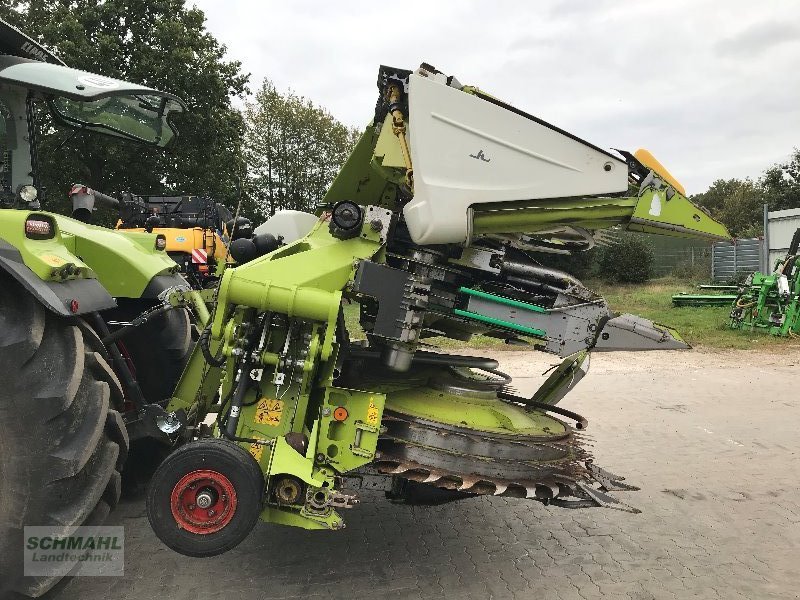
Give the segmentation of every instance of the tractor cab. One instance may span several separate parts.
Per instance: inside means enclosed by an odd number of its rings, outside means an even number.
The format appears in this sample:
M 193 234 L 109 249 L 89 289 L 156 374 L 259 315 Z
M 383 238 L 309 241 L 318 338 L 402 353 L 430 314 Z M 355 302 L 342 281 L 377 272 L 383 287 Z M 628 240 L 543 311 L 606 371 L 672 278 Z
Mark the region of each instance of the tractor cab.
M 164 147 L 178 135 L 171 118 L 185 109 L 183 102 L 176 96 L 144 86 L 67 67 L 62 61 L 48 50 L 12 26 L 0 20 L 0 142 L 2 146 L 2 163 L 0 167 L 0 205 L 7 207 L 23 207 L 38 208 L 36 135 L 37 131 L 35 104 L 44 102 L 55 124 L 79 130 L 118 137 L 157 147 Z

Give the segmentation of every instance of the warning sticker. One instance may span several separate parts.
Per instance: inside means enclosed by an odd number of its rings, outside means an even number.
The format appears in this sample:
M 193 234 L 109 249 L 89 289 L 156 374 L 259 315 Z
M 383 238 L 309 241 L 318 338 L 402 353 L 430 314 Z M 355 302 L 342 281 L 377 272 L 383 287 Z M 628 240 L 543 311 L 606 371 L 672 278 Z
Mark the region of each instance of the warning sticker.
M 374 426 L 378 424 L 379 410 L 371 398 L 370 401 L 367 412 L 367 423 Z
M 260 461 L 263 454 L 264 444 L 252 443 L 249 449 L 249 453 L 258 461 Z
M 202 249 L 193 249 L 191 253 L 192 263 L 195 264 L 207 264 L 208 261 L 207 256 L 208 254 L 206 250 Z
M 54 267 L 58 267 L 63 265 L 67 262 L 65 260 L 55 255 L 45 254 L 38 257 L 44 262 L 49 265 Z
M 255 423 L 265 425 L 276 427 L 280 425 L 284 404 L 282 400 L 263 397 L 259 401 L 256 410 L 254 421 Z

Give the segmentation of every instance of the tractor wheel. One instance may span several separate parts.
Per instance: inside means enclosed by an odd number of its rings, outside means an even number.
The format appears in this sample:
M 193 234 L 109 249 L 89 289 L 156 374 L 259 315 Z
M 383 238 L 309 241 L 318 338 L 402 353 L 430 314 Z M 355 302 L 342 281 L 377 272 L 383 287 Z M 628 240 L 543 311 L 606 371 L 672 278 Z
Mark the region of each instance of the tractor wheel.
M 147 515 L 152 528 L 161 541 L 172 550 L 191 557 L 209 557 L 229 551 L 246 538 L 254 527 L 261 511 L 264 488 L 264 477 L 256 460 L 246 451 L 236 444 L 223 439 L 211 438 L 187 443 L 168 456 L 153 475 L 147 494 Z
M 170 398 L 188 360 L 192 347 L 192 327 L 187 311 L 183 309 L 174 309 L 164 313 L 135 329 L 122 339 L 122 352 L 128 354 L 134 366 L 135 375 L 146 401 L 150 403 L 157 403 Z M 127 320 L 135 318 L 151 307 L 138 300 L 119 299 L 120 308 L 113 314 Z
M 138 382 L 147 403 L 159 403 L 171 397 L 190 355 L 193 345 L 192 333 L 196 328 L 191 324 L 187 311 L 183 309 L 173 309 L 156 317 L 135 329 L 121 340 L 119 347 L 122 353 L 128 357 L 133 366 L 134 375 Z M 171 449 L 159 441 L 149 438 L 131 440 L 130 457 L 123 474 L 123 493 L 126 498 L 136 497 L 144 493 L 148 479 Z M 131 320 L 150 308 L 152 304 L 141 300 L 119 299 L 119 308 L 107 315 L 110 319 Z
M 24 577 L 22 559 L 24 526 L 53 526 L 64 527 L 101 524 L 120 497 L 120 471 L 128 451 L 128 437 L 120 414 L 114 407 L 121 406 L 122 394 L 119 382 L 105 359 L 99 338 L 81 320 L 60 318 L 48 312 L 9 276 L 0 273 L 0 597 L 5 598 L 13 594 L 37 597 L 55 585 L 59 577 Z

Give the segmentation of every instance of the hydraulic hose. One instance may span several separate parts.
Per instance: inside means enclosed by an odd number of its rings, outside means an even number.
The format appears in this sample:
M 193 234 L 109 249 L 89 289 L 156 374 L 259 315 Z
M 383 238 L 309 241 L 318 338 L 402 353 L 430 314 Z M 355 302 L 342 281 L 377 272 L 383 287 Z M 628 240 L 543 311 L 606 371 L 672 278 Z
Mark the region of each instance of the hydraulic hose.
M 225 365 L 226 358 L 221 351 L 216 356 L 212 354 L 209 347 L 211 331 L 211 324 L 201 332 L 198 342 L 200 349 L 207 363 L 213 367 L 219 368 Z
M 248 391 L 249 373 L 253 366 L 253 362 L 249 360 L 244 360 L 241 367 L 240 376 L 233 395 L 231 399 L 231 407 L 223 430 L 226 437 L 233 440 L 235 439 L 241 410 L 246 392 Z
M 226 411 L 226 407 L 231 398 L 232 394 L 230 394 L 222 401 L 216 420 L 219 432 L 228 440 L 239 443 L 263 443 L 263 439 L 261 440 L 253 438 L 244 438 L 229 434 L 227 427 L 228 420 L 227 416 L 224 417 Z
M 171 305 L 162 305 L 152 310 L 144 312 L 132 320 L 130 324 L 124 326 L 112 333 L 107 334 L 102 340 L 103 344 L 107 346 L 114 343 L 130 333 L 136 328 L 148 322 L 149 320 L 162 314 L 175 307 Z
M 250 371 L 258 365 L 258 360 L 252 356 L 258 345 L 258 333 L 263 330 L 262 336 L 266 334 L 266 323 L 261 321 L 261 327 L 249 336 L 245 351 L 238 366 L 239 379 L 230 397 L 230 407 L 225 417 L 224 424 L 220 428 L 221 433 L 230 440 L 237 442 L 261 443 L 258 439 L 241 438 L 236 435 L 241 409 L 244 404 L 244 399 L 252 382 Z M 224 405 L 219 414 L 225 413 Z
M 103 342 L 112 360 L 115 372 L 120 379 L 125 391 L 125 397 L 133 403 L 139 411 L 147 404 L 140 386 L 133 375 L 129 366 L 116 344 L 107 344 Z M 97 332 L 107 338 L 111 335 L 107 325 L 103 317 L 97 312 L 93 312 L 91 316 Z
M 505 392 L 501 392 L 498 396 L 503 400 L 509 401 L 525 405 L 530 410 L 539 410 L 547 412 L 552 412 L 569 418 L 575 420 L 575 428 L 579 430 L 585 430 L 588 426 L 588 420 L 579 414 L 557 406 L 541 402 L 534 401 L 531 399 L 523 398 L 517 395 Z
M 500 380 L 498 381 L 491 382 L 492 385 L 502 386 L 506 386 L 510 384 L 513 379 L 511 376 L 496 369 L 485 368 L 479 367 L 470 367 L 477 369 L 494 376 Z
M 582 283 L 571 275 L 563 271 L 552 268 L 514 260 L 507 259 L 503 261 L 501 269 L 504 274 L 515 276 L 524 280 L 544 280 L 564 286 L 569 285 L 583 287 Z
M 499 367 L 499 362 L 493 359 L 482 357 L 476 357 L 457 355 L 452 355 L 437 353 L 426 351 L 419 351 L 414 354 L 413 362 L 418 364 L 441 365 L 474 368 L 492 372 Z

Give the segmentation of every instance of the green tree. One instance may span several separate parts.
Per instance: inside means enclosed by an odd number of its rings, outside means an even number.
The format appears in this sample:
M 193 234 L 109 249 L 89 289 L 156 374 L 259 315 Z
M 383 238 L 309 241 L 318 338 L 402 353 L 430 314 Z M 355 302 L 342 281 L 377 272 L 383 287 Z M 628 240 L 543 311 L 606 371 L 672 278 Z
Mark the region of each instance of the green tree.
M 769 206 L 770 210 L 780 210 L 800 207 L 800 148 L 795 148 L 788 161 L 774 165 L 765 171 L 759 182 L 764 194 L 765 201 Z
M 741 179 L 716 180 L 706 192 L 692 196 L 692 201 L 700 205 L 710 212 L 713 217 L 723 223 L 734 237 L 753 237 L 761 235 L 763 227 L 763 205 L 765 201 L 764 191 L 760 183 L 747 179 Z
M 48 208 L 66 209 L 66 193 L 73 182 L 81 182 L 108 193 L 116 193 L 125 190 L 141 193 L 185 193 L 207 194 L 230 203 L 236 197 L 236 178 L 243 171 L 241 149 L 243 122 L 241 115 L 232 105 L 232 97 L 243 97 L 247 92 L 248 75 L 242 74 L 240 63 L 225 60 L 226 48 L 205 30 L 205 16 L 198 8 L 186 7 L 184 0 L 2 0 L 0 4 L 0 16 L 48 46 L 72 67 L 124 79 L 174 93 L 187 103 L 189 110 L 175 119 L 180 135 L 165 152 L 113 138 L 86 135 L 45 127 L 39 150 L 41 180 L 48 193 Z
M 739 179 L 734 178 L 729 180 L 719 179 L 714 181 L 706 192 L 691 196 L 691 200 L 700 205 L 710 212 L 713 216 L 718 217 L 719 213 L 723 210 L 730 197 L 743 185 L 744 181 Z
M 725 204 L 718 213 L 719 220 L 727 226 L 732 236 L 739 238 L 757 237 L 763 233 L 763 207 L 765 200 L 763 189 L 758 182 L 755 183 L 746 178 L 730 193 Z
M 624 234 L 619 236 L 619 242 L 599 248 L 596 256 L 599 275 L 605 280 L 612 283 L 643 283 L 652 277 L 654 258 L 654 254 L 652 249 L 642 236 L 634 234 Z
M 713 216 L 727 226 L 733 237 L 755 237 L 763 234 L 763 205 L 767 203 L 769 210 L 780 210 L 800 207 L 800 149 L 795 148 L 787 162 L 776 164 L 766 170 L 758 180 L 740 179 L 716 180 L 706 192 L 692 196 L 692 200 L 707 209 Z
M 310 210 L 320 201 L 358 139 L 358 130 L 346 126 L 338 121 L 325 109 L 309 100 L 290 91 L 284 94 L 280 93 L 271 81 L 265 80 L 255 96 L 255 102 L 246 104 L 245 113 L 246 130 L 244 147 L 248 170 L 247 189 L 252 213 L 263 219 L 282 209 Z

